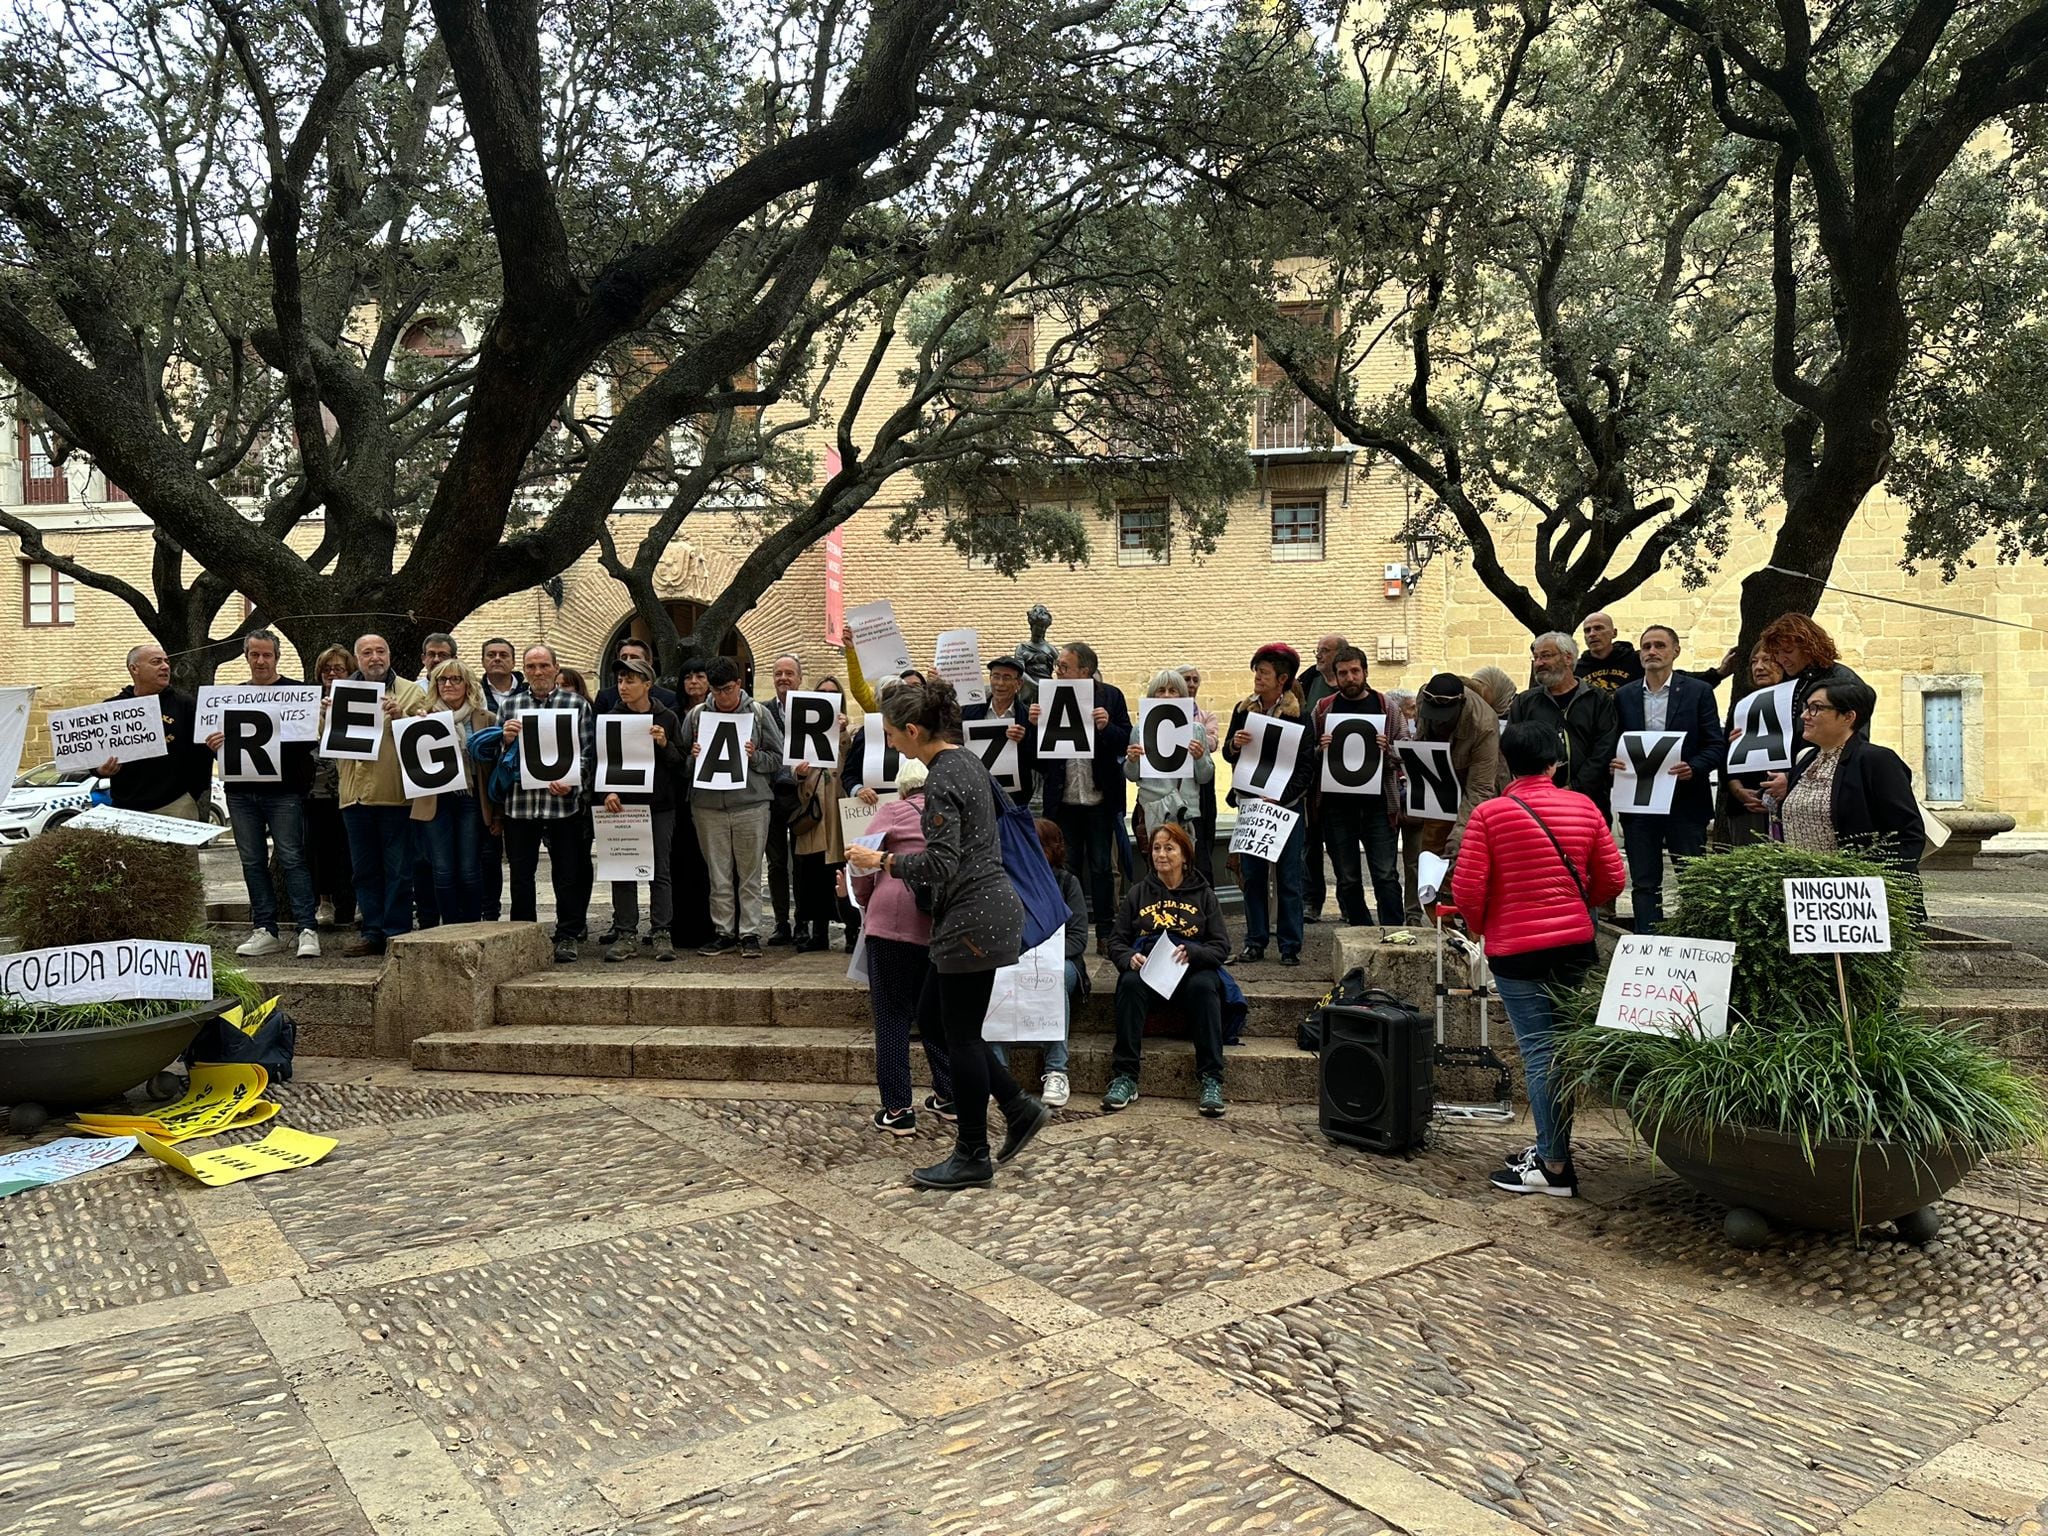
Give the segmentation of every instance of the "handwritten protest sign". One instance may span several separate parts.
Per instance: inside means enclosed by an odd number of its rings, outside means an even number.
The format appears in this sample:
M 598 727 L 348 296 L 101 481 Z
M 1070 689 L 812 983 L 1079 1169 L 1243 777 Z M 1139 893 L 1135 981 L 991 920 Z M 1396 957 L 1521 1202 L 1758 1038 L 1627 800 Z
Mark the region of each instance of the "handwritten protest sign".
M 168 755 L 159 700 L 155 695 L 52 710 L 48 718 L 57 769 L 93 769 L 110 760 L 134 762 Z
M 118 808 L 106 805 L 94 805 L 79 813 L 66 825 L 78 829 L 103 831 L 152 841 L 198 847 L 208 845 L 224 835 L 227 829 L 211 823 Z
M 0 1197 L 58 1182 L 119 1162 L 137 1149 L 135 1138 L 91 1139 L 73 1137 L 54 1140 L 42 1145 L 0 1155 Z
M 1788 947 L 1793 954 L 1889 952 L 1893 947 L 1885 883 L 1880 876 L 1788 878 L 1784 881 Z
M 212 950 L 205 944 L 141 940 L 122 940 L 45 948 L 0 956 L 0 993 L 18 1003 L 58 1005 L 144 999 L 206 1001 L 214 996 Z
M 258 1122 L 276 1113 L 276 1105 L 261 1098 L 269 1083 L 268 1069 L 253 1063 L 226 1064 L 198 1064 L 192 1068 L 186 1091 L 175 1103 L 154 1107 L 145 1113 L 81 1113 L 75 1116 L 76 1127 L 98 1135 L 149 1134 L 169 1143 Z M 268 1104 L 268 1113 L 253 1113 Z
M 1633 934 L 1620 939 L 1606 977 L 1596 1021 L 1600 1027 L 1643 1033 L 1718 1039 L 1728 1033 L 1728 1008 L 1736 947 L 1734 942 Z
M 202 686 L 197 690 L 195 737 L 202 742 L 221 730 L 224 713 L 229 708 L 256 709 L 272 715 L 279 721 L 281 741 L 308 742 L 318 741 L 321 689 L 316 685 L 246 685 Z
M 1240 803 L 1229 851 L 1247 857 L 1275 863 L 1299 818 L 1299 813 L 1270 800 L 1250 799 Z
M 857 796 L 844 797 L 838 801 L 843 842 L 852 845 L 868 834 L 869 825 L 880 806 L 897 798 L 893 792 L 878 792 L 877 803 L 871 806 Z

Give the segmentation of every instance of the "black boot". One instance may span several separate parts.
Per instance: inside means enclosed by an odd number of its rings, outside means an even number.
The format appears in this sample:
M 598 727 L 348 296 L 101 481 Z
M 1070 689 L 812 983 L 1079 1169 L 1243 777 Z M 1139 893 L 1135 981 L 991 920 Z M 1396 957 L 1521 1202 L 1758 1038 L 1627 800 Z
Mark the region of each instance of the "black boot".
M 996 1157 L 997 1163 L 1006 1163 L 1021 1151 L 1050 1120 L 1051 1112 L 1036 1098 L 1025 1095 L 1015 1107 L 1015 1112 L 1005 1109 L 1006 1134 Z
M 994 1168 L 990 1158 L 988 1145 L 985 1141 L 975 1146 L 957 1143 L 952 1156 L 943 1162 L 912 1171 L 913 1182 L 923 1188 L 946 1190 L 986 1186 L 993 1182 Z

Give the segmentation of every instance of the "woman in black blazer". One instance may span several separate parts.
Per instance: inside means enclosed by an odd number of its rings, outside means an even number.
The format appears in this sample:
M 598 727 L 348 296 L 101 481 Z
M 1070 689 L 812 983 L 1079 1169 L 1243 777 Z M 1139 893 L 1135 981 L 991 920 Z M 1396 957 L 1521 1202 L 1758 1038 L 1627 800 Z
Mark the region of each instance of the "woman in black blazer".
M 1808 694 L 1803 711 L 1806 743 L 1813 748 L 1792 768 L 1782 812 L 1787 844 L 1806 848 L 1863 852 L 1908 874 L 1916 872 L 1926 840 L 1910 769 L 1895 752 L 1870 740 L 1867 731 L 1876 692 L 1863 682 L 1820 683 Z

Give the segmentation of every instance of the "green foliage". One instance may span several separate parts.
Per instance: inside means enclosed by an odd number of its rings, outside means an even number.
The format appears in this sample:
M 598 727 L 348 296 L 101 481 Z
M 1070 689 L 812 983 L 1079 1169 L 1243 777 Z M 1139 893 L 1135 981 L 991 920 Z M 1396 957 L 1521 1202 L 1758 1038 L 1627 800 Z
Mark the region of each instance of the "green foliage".
M 0 923 L 28 949 L 129 939 L 186 940 L 203 930 L 205 917 L 204 887 L 197 858 L 189 848 L 106 833 L 59 827 L 46 832 L 10 853 L 0 876 Z
M 1893 1011 L 1902 1000 L 1919 942 L 1914 882 L 1886 866 L 1847 854 L 1826 854 L 1798 850 L 1779 843 L 1763 843 L 1691 860 L 1678 867 L 1676 880 L 1679 909 L 1664 931 L 1680 936 L 1736 942 L 1737 946 L 1730 1009 L 1738 1021 L 1771 1029 L 1783 1019 L 1840 1015 L 1834 961 L 1831 955 L 1792 955 L 1787 945 L 1783 881 L 1787 879 L 1829 876 L 1879 876 L 1885 878 L 1894 951 L 1843 956 L 1852 1008 Z
M 1830 1138 L 1882 1143 L 1919 1154 L 1959 1145 L 1983 1154 L 2031 1146 L 2048 1138 L 2048 1101 L 2039 1085 L 1974 1040 L 1971 1028 L 1944 1025 L 1892 1010 L 1866 1009 L 1855 1022 L 1852 1048 L 1836 1005 L 1813 1011 L 1778 1004 L 1769 1027 L 1739 1024 L 1723 1039 L 1651 1034 L 1602 1028 L 1591 1023 L 1597 990 L 1582 993 L 1571 1024 L 1560 1032 L 1558 1068 L 1565 1086 L 1591 1091 L 1627 1113 L 1638 1132 L 1654 1145 L 1668 1127 L 1743 1127 L 1776 1131 L 1799 1139 L 1810 1162 L 1816 1142 Z

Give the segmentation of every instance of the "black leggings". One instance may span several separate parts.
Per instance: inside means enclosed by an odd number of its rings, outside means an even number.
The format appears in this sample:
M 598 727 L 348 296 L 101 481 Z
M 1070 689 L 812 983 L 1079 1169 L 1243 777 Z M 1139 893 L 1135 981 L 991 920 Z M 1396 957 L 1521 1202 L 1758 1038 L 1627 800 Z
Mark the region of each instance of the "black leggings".
M 979 1158 L 988 1156 L 987 1105 L 992 1094 L 1007 1118 L 1021 1106 L 1024 1094 L 981 1036 L 993 988 L 994 971 L 943 973 L 928 970 L 918 1005 L 918 1031 L 923 1039 L 942 1038 L 950 1059 L 953 1096 L 958 1119 L 956 1150 L 962 1155 Z

